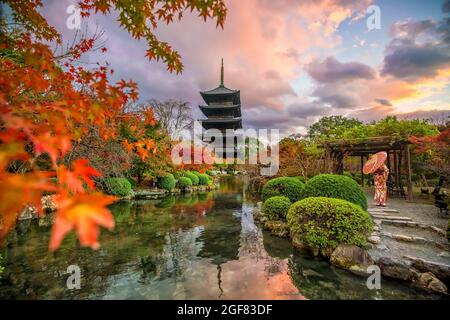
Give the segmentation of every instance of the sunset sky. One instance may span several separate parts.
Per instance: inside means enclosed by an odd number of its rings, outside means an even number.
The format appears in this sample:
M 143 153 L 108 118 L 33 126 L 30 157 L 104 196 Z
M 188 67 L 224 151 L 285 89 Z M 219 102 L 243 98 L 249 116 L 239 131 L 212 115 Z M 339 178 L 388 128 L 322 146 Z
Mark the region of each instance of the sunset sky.
M 133 79 L 138 83 L 142 102 L 149 98 L 164 99 L 181 99 L 191 102 L 197 118 L 202 115 L 196 106 L 202 102 L 199 91 L 215 88 L 219 82 L 220 58 L 225 58 L 225 86 L 241 90 L 241 95 L 244 127 L 281 129 L 283 134 L 304 133 L 308 125 L 325 115 L 346 115 L 369 121 L 393 114 L 412 113 L 416 116 L 428 116 L 432 114 L 442 117 L 450 113 L 450 0 L 420 0 L 227 0 L 228 14 L 223 31 L 212 21 L 205 23 L 200 18 L 189 14 L 181 21 L 169 26 L 162 25 L 156 32 L 160 40 L 168 41 L 182 56 L 184 71 L 181 75 L 169 74 L 164 63 L 150 62 L 145 58 L 146 44 L 133 39 L 119 27 L 113 16 L 95 16 L 82 23 L 92 33 L 98 25 L 104 29 L 107 54 L 93 53 L 82 61 L 107 60 L 115 71 L 114 79 Z M 72 40 L 75 31 L 66 29 L 67 5 L 76 4 L 76 0 L 46 0 L 41 13 L 63 34 L 65 41 Z M 381 13 L 381 29 L 368 30 L 366 8 L 372 4 L 379 6 Z

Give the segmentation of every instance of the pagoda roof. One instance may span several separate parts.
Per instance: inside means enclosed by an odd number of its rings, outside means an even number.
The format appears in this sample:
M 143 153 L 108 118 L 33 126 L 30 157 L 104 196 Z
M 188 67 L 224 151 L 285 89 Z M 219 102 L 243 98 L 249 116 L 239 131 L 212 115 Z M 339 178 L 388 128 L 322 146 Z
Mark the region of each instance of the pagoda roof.
M 240 118 L 211 118 L 213 119 L 209 119 L 201 120 L 202 124 L 202 126 L 206 129 L 216 128 L 219 129 L 235 129 L 242 128 L 242 119 Z
M 237 90 L 230 89 L 221 84 L 219 86 L 211 90 L 203 91 L 200 92 L 202 96 L 203 95 L 226 95 L 230 94 L 232 95 L 237 94 L 241 91 Z
M 219 86 L 213 89 L 205 91 L 201 91 L 200 93 L 205 102 L 208 104 L 212 102 L 219 102 L 223 100 L 222 102 L 231 101 L 235 104 L 240 104 L 240 90 L 235 90 L 228 88 L 224 85 L 224 73 L 223 58 L 222 60 L 221 69 L 220 82 Z
M 200 105 L 199 107 L 201 111 L 205 114 L 205 116 L 209 117 L 210 115 L 219 114 L 223 111 L 232 111 L 235 118 L 236 117 L 241 117 L 241 108 L 240 104 L 236 104 L 232 105 L 210 105 L 204 106 Z

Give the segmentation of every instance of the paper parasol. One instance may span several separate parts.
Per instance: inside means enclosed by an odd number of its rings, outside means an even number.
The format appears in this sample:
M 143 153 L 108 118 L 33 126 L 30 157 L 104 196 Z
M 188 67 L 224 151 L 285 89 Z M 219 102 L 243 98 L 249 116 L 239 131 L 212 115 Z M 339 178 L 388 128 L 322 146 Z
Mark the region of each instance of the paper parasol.
M 363 173 L 366 174 L 370 174 L 374 172 L 381 167 L 387 158 L 387 153 L 383 151 L 375 154 L 366 162 L 363 168 Z

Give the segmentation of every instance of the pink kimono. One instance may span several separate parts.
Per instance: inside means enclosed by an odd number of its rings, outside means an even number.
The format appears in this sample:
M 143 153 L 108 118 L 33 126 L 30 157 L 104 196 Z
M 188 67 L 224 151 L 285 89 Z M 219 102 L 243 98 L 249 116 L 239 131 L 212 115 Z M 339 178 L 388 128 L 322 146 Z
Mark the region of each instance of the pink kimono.
M 374 200 L 377 206 L 386 206 L 387 198 L 387 188 L 386 184 L 388 177 L 389 173 L 389 169 L 383 164 L 379 169 L 374 172 L 374 181 L 375 191 Z

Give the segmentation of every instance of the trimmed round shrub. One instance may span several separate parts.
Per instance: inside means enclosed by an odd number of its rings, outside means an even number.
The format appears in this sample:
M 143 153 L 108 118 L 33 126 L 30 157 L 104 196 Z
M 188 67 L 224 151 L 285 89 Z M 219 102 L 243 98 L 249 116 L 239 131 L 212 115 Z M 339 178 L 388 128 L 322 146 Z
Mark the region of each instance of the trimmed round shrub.
M 198 177 L 202 174 L 197 171 L 190 171 L 190 172 Z
M 263 211 L 265 216 L 270 220 L 286 219 L 285 218 L 290 206 L 292 204 L 288 197 L 280 196 L 275 196 L 266 200 L 263 205 Z
M 325 252 L 329 249 L 334 249 L 340 244 L 349 244 L 358 246 L 362 246 L 366 244 L 366 238 L 372 229 L 372 222 L 369 214 L 358 205 L 352 203 L 341 199 L 321 197 L 313 197 L 304 199 L 293 204 L 288 211 L 287 216 L 287 220 L 294 240 L 310 248 L 317 249 Z
M 178 180 L 178 186 L 181 188 L 186 188 L 192 186 L 192 180 L 190 178 L 186 177 L 180 177 Z
M 295 178 L 302 182 L 302 183 L 306 183 L 306 179 L 302 176 L 296 176 Z
M 187 172 L 183 175 L 186 177 L 190 179 L 192 183 L 192 185 L 197 186 L 199 183 L 199 179 L 197 175 L 192 172 Z
M 167 173 L 157 178 L 158 179 L 157 184 L 159 188 L 170 191 L 175 188 L 176 184 L 176 180 L 172 174 L 168 173 Z
M 131 184 L 126 178 L 110 177 L 112 178 L 107 178 L 104 180 L 104 184 L 106 193 L 117 196 L 121 196 L 122 197 L 130 195 L 132 189 Z
M 199 185 L 203 185 L 208 186 L 206 185 L 211 185 L 212 181 L 212 179 L 206 174 L 200 174 L 198 175 L 199 181 Z
M 262 196 L 263 202 L 273 196 L 284 196 L 288 198 L 292 202 L 302 199 L 301 198 L 302 191 L 304 187 L 304 184 L 296 178 L 292 177 L 281 177 L 269 180 L 264 186 L 262 190 Z
M 302 192 L 301 198 L 316 197 L 323 197 L 343 199 L 358 205 L 365 210 L 367 210 L 367 199 L 362 189 L 354 179 L 343 175 L 322 174 L 314 177 L 308 180 Z

